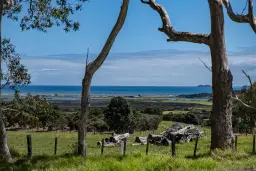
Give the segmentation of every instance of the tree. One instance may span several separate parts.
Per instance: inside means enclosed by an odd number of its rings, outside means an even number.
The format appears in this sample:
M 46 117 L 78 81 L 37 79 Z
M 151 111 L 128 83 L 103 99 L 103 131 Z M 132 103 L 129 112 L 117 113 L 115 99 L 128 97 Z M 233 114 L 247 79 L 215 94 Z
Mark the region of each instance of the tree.
M 22 127 L 36 128 L 43 127 L 43 128 L 48 127 L 48 130 L 52 130 L 52 128 L 56 128 L 57 123 L 63 121 L 64 121 L 60 112 L 58 108 L 48 102 L 45 98 L 41 98 L 39 95 L 33 96 L 29 94 L 23 97 L 19 96 L 19 92 L 16 92 L 15 95 L 14 99 L 6 104 L 6 108 L 3 109 L 3 112 L 6 119 L 6 125 L 11 126 L 19 125 L 17 126 Z
M 132 122 L 132 113 L 130 109 L 130 107 L 127 101 L 127 100 L 122 97 L 115 97 L 113 98 L 112 98 L 104 113 L 105 118 L 104 116 L 106 122 L 110 129 L 120 133 L 121 132 L 128 129 Z
M 28 73 L 26 68 L 20 63 L 20 59 L 19 55 L 15 53 L 15 48 L 11 43 L 9 39 L 3 39 L 0 46 L 1 50 L 0 65 L 0 93 L 3 88 L 8 86 L 8 87 L 13 89 L 18 85 L 22 85 L 24 86 L 30 83 L 30 76 Z M 7 137 L 3 120 L 2 107 L 1 105 L 0 112 L 0 156 L 7 157 L 9 160 L 11 157 L 10 152 L 7 143 Z M 2 62 L 4 63 L 6 68 L 7 68 L 5 72 L 2 71 L 1 67 Z M 1 81 L 3 80 L 4 82 Z
M 239 99 L 243 102 L 242 104 L 239 100 L 234 103 L 233 116 L 232 120 L 234 124 L 234 129 L 236 132 L 245 133 L 252 133 L 256 125 L 256 117 L 255 113 L 256 107 L 256 82 L 255 82 L 251 84 L 251 85 L 248 89 L 242 90 L 242 94 L 241 92 Z
M 86 156 L 86 137 L 87 127 L 88 117 L 90 110 L 90 87 L 92 78 L 94 74 L 100 67 L 104 62 L 108 55 L 115 40 L 123 25 L 125 21 L 128 9 L 129 1 L 131 0 L 123 0 L 123 3 L 117 20 L 108 38 L 100 53 L 94 61 L 90 63 L 88 63 L 88 52 L 87 54 L 87 58 L 84 77 L 83 76 L 82 85 L 81 106 L 81 112 L 78 127 L 78 154 L 82 156 Z
M 163 6 L 155 2 L 155 0 L 141 0 L 142 3 L 147 4 L 154 10 L 158 12 L 161 18 L 163 26 L 157 30 L 164 33 L 168 36 L 168 41 L 172 41 L 176 42 L 180 41 L 187 42 L 202 44 L 209 46 L 211 54 L 212 66 L 212 79 L 213 99 L 213 103 L 211 117 L 212 124 L 211 127 L 211 149 L 215 149 L 217 148 L 224 149 L 233 148 L 234 144 L 234 139 L 232 127 L 232 82 L 233 78 L 228 65 L 228 60 L 227 56 L 225 39 L 224 30 L 224 16 L 223 7 L 225 7 L 230 18 L 234 21 L 240 23 L 249 23 L 251 26 L 254 32 L 256 32 L 256 21 L 255 17 L 253 13 L 253 0 L 248 0 L 248 14 L 244 15 L 234 14 L 231 4 L 228 0 L 208 0 L 210 10 L 211 22 L 211 34 L 202 34 L 186 32 L 179 32 L 175 30 L 172 24 L 167 12 Z
M 70 19 L 70 15 L 74 14 L 74 12 L 81 9 L 83 1 L 84 2 L 88 0 L 73 0 L 75 1 L 59 0 L 54 1 L 52 0 L 32 0 L 28 1 L 16 0 L 0 0 L 0 41 L 3 46 L 4 39 L 2 41 L 2 17 L 4 16 L 15 21 L 19 20 L 18 14 L 24 9 L 28 12 L 22 17 L 20 26 L 22 30 L 37 29 L 37 30 L 45 32 L 54 25 L 59 26 L 64 23 L 64 30 L 67 32 L 72 29 L 76 31 L 79 27 L 79 23 Z M 12 87 L 20 84 L 25 85 L 29 82 L 24 81 L 23 78 L 19 77 L 19 74 L 10 75 L 10 76 L 3 77 L 2 68 L 3 70 L 2 63 L 6 54 L 2 46 L 0 46 L 0 74 L 2 77 L 0 77 L 0 94 L 1 96 L 1 91 L 4 86 L 8 86 Z M 12 159 L 8 147 L 7 142 L 7 138 L 5 128 L 3 121 L 2 110 L 2 106 L 0 106 L 0 155 L 8 159 Z M 20 65 L 18 66 L 22 66 L 19 62 L 19 58 L 12 62 Z M 9 54 L 13 56 L 13 61 L 17 55 L 12 52 Z M 2 80 L 6 79 L 7 81 L 2 86 Z M 9 66 L 12 68 L 10 72 L 12 72 L 13 66 Z

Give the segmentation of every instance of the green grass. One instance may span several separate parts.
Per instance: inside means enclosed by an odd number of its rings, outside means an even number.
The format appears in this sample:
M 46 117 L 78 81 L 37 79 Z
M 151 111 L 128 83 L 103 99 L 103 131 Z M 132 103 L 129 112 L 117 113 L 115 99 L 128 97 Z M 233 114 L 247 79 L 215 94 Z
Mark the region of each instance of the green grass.
M 176 103 L 191 103 L 195 104 L 208 105 L 212 105 L 212 102 L 207 101 L 203 101 L 202 99 L 202 101 L 198 100 L 161 100 L 161 102 Z
M 9 146 L 22 156 L 14 158 L 14 162 L 10 164 L 4 163 L 0 164 L 0 170 L 52 170 L 56 171 L 63 170 L 75 170 L 98 171 L 129 171 L 178 170 L 199 170 L 226 170 L 250 168 L 256 168 L 256 155 L 251 155 L 252 141 L 252 137 L 248 136 L 238 137 L 238 152 L 234 153 L 230 151 L 223 152 L 221 151 L 217 151 L 212 154 L 209 153 L 210 143 L 210 138 L 209 129 L 206 129 L 208 133 L 206 137 L 199 139 L 197 152 L 198 158 L 194 159 L 192 158 L 194 147 L 194 142 L 176 145 L 177 157 L 171 157 L 171 147 L 149 145 L 149 155 L 144 154 L 146 146 L 131 146 L 136 136 L 145 136 L 154 131 L 137 132 L 129 138 L 129 139 L 125 158 L 120 155 L 120 147 L 105 147 L 103 156 L 100 155 L 100 147 L 97 147 L 96 143 L 101 139 L 110 136 L 103 134 L 89 134 L 87 144 L 87 158 L 85 159 L 78 156 L 70 155 L 73 151 L 72 145 L 77 141 L 77 133 L 60 133 L 56 132 L 40 133 L 24 131 L 8 132 Z M 26 134 L 31 134 L 32 138 L 33 158 L 29 160 L 23 157 L 26 155 Z M 58 149 L 57 156 L 53 156 L 54 142 L 54 138 L 58 136 Z M 153 133 L 158 133 L 162 132 L 163 126 L 170 126 L 171 122 L 165 121 L 160 124 L 159 129 Z

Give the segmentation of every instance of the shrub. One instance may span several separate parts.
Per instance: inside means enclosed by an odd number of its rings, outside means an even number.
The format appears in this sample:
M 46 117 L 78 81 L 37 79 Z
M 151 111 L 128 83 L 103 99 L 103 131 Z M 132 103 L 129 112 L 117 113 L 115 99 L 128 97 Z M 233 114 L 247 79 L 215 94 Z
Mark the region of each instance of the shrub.
M 162 119 L 162 117 L 158 115 L 141 114 L 140 113 L 136 119 L 135 124 L 135 129 L 138 131 L 152 130 L 156 130 Z
M 132 124 L 132 117 L 133 119 L 132 113 L 130 109 L 130 107 L 126 99 L 122 97 L 115 97 L 113 98 L 112 98 L 109 104 L 105 110 L 104 112 L 105 120 L 110 129 L 116 131 L 116 132 L 120 132 L 123 130 L 128 130 L 128 129 Z
M 162 115 L 162 111 L 163 112 L 160 108 L 154 107 L 148 107 L 146 108 L 141 112 L 145 114 L 156 115 Z
M 200 119 L 197 116 L 190 112 L 186 114 L 173 114 L 171 111 L 170 113 L 163 116 L 163 120 L 168 121 L 180 122 L 188 124 L 192 124 L 197 125 L 201 123 Z

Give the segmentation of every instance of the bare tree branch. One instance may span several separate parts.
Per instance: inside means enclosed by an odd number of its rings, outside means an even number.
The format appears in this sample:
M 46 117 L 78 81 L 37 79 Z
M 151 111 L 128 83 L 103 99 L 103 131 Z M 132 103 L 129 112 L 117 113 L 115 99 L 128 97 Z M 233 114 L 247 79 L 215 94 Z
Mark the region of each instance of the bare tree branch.
M 108 55 L 115 40 L 125 21 L 128 9 L 129 1 L 130 0 L 123 0 L 123 3 L 121 7 L 121 11 L 120 12 L 117 20 L 115 25 L 112 30 L 103 48 L 98 56 L 88 67 L 91 68 L 88 70 L 94 71 L 91 73 L 94 73 L 103 63 Z
M 87 48 L 86 63 L 86 69 L 89 64 L 89 48 Z
M 250 108 L 256 110 L 256 108 L 253 107 L 245 103 L 241 100 L 240 100 L 236 94 L 235 93 L 233 89 L 232 88 L 232 92 L 233 96 L 232 99 L 236 100 L 245 106 L 245 107 Z M 212 71 L 209 66 L 205 65 L 207 64 L 199 58 L 199 59 L 210 72 L 212 72 Z M 252 88 L 252 83 L 249 75 L 248 75 L 242 70 L 245 75 L 246 75 L 250 82 Z
M 243 14 L 246 9 L 248 5 L 248 0 L 246 0 L 246 4 L 241 14 Z
M 240 99 L 238 97 L 234 92 L 233 90 L 233 94 L 236 96 L 231 98 L 235 100 L 236 100 L 245 106 L 245 107 L 250 108 L 256 110 L 256 108 L 245 103 Z
M 242 71 L 247 78 L 248 78 L 251 88 L 253 87 L 253 85 L 250 77 L 243 69 Z
M 8 108 L 3 108 L 2 111 L 7 111 L 8 110 L 17 112 L 21 112 L 17 110 L 16 109 Z
M 159 28 L 158 30 L 165 33 L 169 38 L 167 41 L 182 41 L 196 43 L 209 45 L 209 35 L 207 34 L 202 34 L 186 32 L 180 32 L 176 31 L 172 25 L 171 21 L 170 21 L 168 13 L 162 5 L 156 3 L 155 0 L 141 0 L 142 3 L 147 4 L 154 10 L 156 10 L 159 14 L 161 18 L 162 22 L 162 28 Z
M 231 4 L 229 0 L 223 0 L 224 5 L 227 10 L 227 12 L 230 18 L 234 21 L 240 23 L 249 23 L 256 34 L 256 17 L 254 16 L 253 7 L 253 0 L 248 0 L 248 14 L 244 15 L 240 14 L 242 15 L 234 13 L 233 9 L 232 8 Z
M 202 61 L 200 57 L 198 57 L 199 59 L 210 72 L 212 72 L 212 69 L 206 65 L 207 64 L 203 61 Z
M 8 78 L 4 84 L 2 84 L 0 88 L 1 90 L 8 85 L 9 85 L 10 78 L 8 76 Z

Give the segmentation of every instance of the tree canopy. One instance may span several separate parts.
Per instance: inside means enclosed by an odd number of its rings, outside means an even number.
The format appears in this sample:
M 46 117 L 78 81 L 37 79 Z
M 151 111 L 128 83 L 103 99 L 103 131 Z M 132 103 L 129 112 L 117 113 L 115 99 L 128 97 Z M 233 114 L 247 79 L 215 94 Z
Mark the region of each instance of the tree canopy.
M 111 130 L 115 130 L 115 131 L 119 132 L 123 130 L 127 130 L 131 124 L 132 122 L 132 113 L 130 109 L 130 107 L 127 101 L 127 100 L 122 97 L 115 97 L 113 98 L 112 98 L 104 113 L 105 115 L 105 120 Z
M 10 19 L 16 21 L 20 21 L 20 26 L 22 30 L 37 29 L 41 31 L 46 32 L 48 28 L 50 28 L 55 25 L 56 26 L 64 25 L 64 30 L 67 32 L 71 30 L 75 31 L 79 29 L 79 22 L 72 20 L 70 16 L 74 14 L 76 11 L 80 11 L 84 2 L 89 0 L 55 0 L 57 1 L 49 0 L 10 0 L 5 2 L 3 9 L 3 15 Z M 23 10 L 28 12 L 24 15 L 19 15 Z

